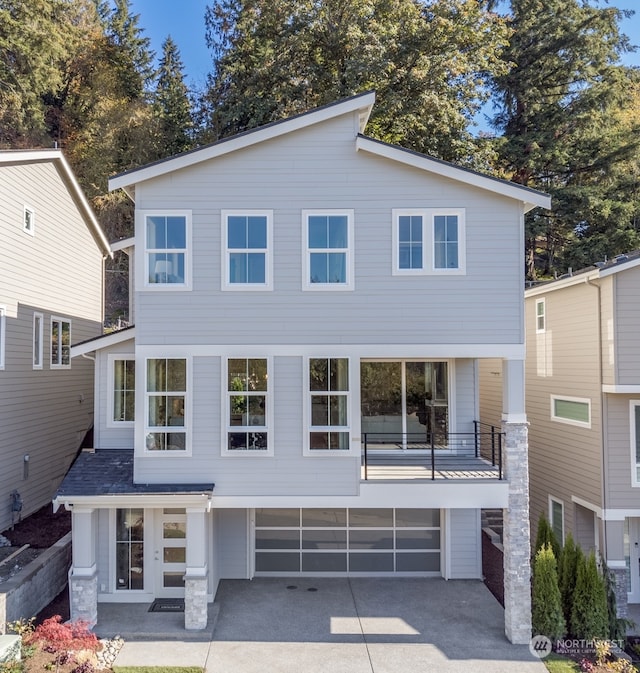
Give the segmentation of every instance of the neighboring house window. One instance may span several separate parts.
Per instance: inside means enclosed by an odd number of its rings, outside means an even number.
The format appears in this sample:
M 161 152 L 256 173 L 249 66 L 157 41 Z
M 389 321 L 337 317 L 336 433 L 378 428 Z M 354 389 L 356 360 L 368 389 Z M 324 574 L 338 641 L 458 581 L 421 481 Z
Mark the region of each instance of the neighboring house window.
M 117 424 L 135 421 L 135 359 L 113 358 L 112 362 L 113 366 L 113 407 L 111 417 L 112 421 Z
M 185 420 L 185 411 L 187 407 L 187 360 L 183 358 L 149 358 L 147 362 L 147 377 L 146 386 L 147 406 L 145 443 L 147 451 L 186 451 L 187 445 L 186 438 L 187 426 Z
M 42 313 L 34 313 L 33 318 L 33 369 L 43 369 L 43 330 L 44 318 Z
M 6 326 L 6 307 L 0 307 L 0 369 L 5 369 L 5 348 Z
M 116 590 L 126 591 L 131 590 L 144 590 L 144 510 L 140 508 L 125 508 L 115 510 L 116 520 L 116 541 L 115 548 Z
M 353 210 L 346 211 L 329 211 L 319 212 L 303 211 L 303 218 L 305 233 L 304 239 L 306 243 L 304 288 L 317 290 L 330 289 L 353 289 Z
M 536 312 L 536 332 L 539 333 L 545 332 L 546 328 L 546 315 L 545 310 L 546 308 L 545 303 L 545 299 L 540 299 L 535 302 Z
M 308 448 L 310 453 L 318 453 L 338 451 L 349 451 L 350 443 L 349 406 L 350 402 L 349 369 L 349 358 L 310 358 L 308 362 L 308 381 L 309 399 Z
M 227 362 L 226 385 L 226 436 L 223 441 L 224 453 L 228 455 L 253 454 L 260 452 L 266 455 L 271 453 L 269 438 L 269 420 L 271 412 L 271 403 L 269 397 L 269 367 L 267 358 L 229 358 Z
M 185 213 L 170 214 L 166 213 L 146 213 L 145 219 L 146 271 L 146 285 L 151 286 L 173 287 L 181 289 L 188 285 L 188 254 L 190 230 L 190 217 Z
M 631 431 L 630 435 L 632 464 L 632 486 L 640 486 L 640 400 L 630 400 L 630 427 Z
M 223 283 L 223 289 L 271 289 L 271 271 L 270 244 L 272 224 L 272 212 L 237 211 L 223 211 L 222 215 L 224 243 L 224 255 L 223 266 L 224 270 Z
M 71 324 L 71 321 L 62 318 L 52 317 L 51 320 L 51 368 L 70 367 L 70 362 Z
M 551 395 L 551 419 L 556 421 L 587 428 L 591 428 L 590 413 L 590 409 L 591 401 L 587 398 L 565 397 Z
M 35 233 L 35 213 L 34 209 L 25 205 L 24 208 L 23 227 L 23 231 L 33 236 Z
M 394 209 L 392 213 L 393 219 L 393 240 L 394 254 L 393 275 L 432 274 L 444 273 L 451 274 L 461 274 L 465 272 L 466 255 L 465 238 L 465 209 Z
M 552 529 L 558 542 L 562 545 L 564 544 L 564 507 L 563 502 L 550 496 L 549 499 L 549 520 Z

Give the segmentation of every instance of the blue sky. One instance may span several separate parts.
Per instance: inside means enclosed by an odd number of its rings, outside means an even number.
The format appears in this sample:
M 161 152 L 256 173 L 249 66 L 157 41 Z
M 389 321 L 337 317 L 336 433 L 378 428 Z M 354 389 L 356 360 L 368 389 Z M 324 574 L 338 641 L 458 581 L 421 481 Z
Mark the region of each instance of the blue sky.
M 151 47 L 157 55 L 161 55 L 161 45 L 169 34 L 179 48 L 188 82 L 192 87 L 203 88 L 206 81 L 206 76 L 210 69 L 211 57 L 205 43 L 204 28 L 204 13 L 209 0 L 130 0 L 133 12 L 140 15 L 139 25 L 144 31 L 144 35 L 151 39 Z M 640 0 L 611 0 L 610 5 L 625 9 L 636 10 L 636 14 L 630 19 L 625 20 L 622 25 L 623 30 L 628 36 L 633 44 L 640 45 Z M 640 49 L 634 53 L 627 54 L 623 61 L 628 64 L 640 66 Z

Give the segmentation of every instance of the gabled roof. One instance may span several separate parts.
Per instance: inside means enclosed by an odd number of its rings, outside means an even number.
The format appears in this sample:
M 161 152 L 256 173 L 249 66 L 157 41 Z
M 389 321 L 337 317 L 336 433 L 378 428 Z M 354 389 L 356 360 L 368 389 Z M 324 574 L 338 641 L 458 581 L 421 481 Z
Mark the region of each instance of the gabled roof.
M 85 220 L 97 245 L 104 255 L 112 255 L 108 241 L 88 201 L 76 179 L 71 168 L 60 149 L 39 149 L 37 150 L 0 150 L 0 165 L 15 165 L 52 162 L 57 168 L 59 173 Z
M 476 187 L 522 202 L 526 212 L 535 207 L 551 208 L 551 197 L 545 193 L 468 169 L 422 154 L 367 137 L 363 133 L 375 99 L 375 92 L 366 92 L 292 117 L 265 125 L 190 151 L 116 175 L 109 180 L 109 190 L 124 189 L 131 198 L 135 199 L 135 184 L 150 179 L 218 157 L 348 113 L 358 112 L 358 128 L 354 129 L 357 150 L 367 152 Z
M 107 334 L 100 335 L 72 345 L 70 351 L 71 358 L 76 357 L 108 347 L 122 343 L 131 339 L 135 339 L 135 325 L 130 326 Z
M 273 122 L 218 141 L 214 143 L 113 176 L 109 181 L 110 192 L 121 187 L 133 198 L 134 191 L 132 187 L 137 183 L 205 161 L 209 160 L 252 145 L 352 112 L 359 112 L 359 131 L 363 132 L 375 100 L 375 92 L 366 92 L 309 111 L 286 119 Z

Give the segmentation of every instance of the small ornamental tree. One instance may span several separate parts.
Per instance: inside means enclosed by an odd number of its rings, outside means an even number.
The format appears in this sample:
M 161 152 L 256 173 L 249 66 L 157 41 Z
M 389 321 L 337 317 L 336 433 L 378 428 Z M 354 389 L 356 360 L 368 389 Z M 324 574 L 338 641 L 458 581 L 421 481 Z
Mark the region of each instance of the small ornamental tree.
M 559 587 L 561 596 L 563 611 L 568 630 L 570 630 L 571 620 L 571 615 L 576 579 L 577 568 L 579 557 L 584 555 L 580 547 L 576 545 L 571 534 L 569 532 L 566 537 L 559 569 Z
M 553 551 L 556 561 L 559 561 L 561 554 L 561 546 L 544 512 L 539 516 L 536 540 L 533 552 L 534 559 L 538 552 L 543 546 L 548 544 Z
M 532 616 L 533 634 L 538 635 L 545 635 L 553 641 L 561 638 L 565 635 L 566 627 L 562 607 L 556 568 L 556 560 L 552 548 L 549 544 L 545 544 L 535 555 L 533 570 Z
M 605 639 L 609 638 L 609 623 L 605 582 L 597 567 L 593 551 L 586 559 L 583 554 L 578 560 L 577 574 L 571 616 L 571 635 L 577 638 L 586 640 Z

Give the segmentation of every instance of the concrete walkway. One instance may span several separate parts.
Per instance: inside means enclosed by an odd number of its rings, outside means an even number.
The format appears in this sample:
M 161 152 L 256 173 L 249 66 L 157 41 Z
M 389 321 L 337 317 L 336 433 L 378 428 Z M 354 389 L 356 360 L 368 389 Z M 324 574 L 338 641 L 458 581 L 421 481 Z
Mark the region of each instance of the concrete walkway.
M 394 673 L 400 672 L 475 673 L 545 673 L 545 666 L 530 654 L 527 646 L 513 646 L 505 639 L 502 608 L 481 582 L 402 578 L 385 579 L 373 578 L 260 578 L 252 581 L 228 580 L 221 582 L 216 599 L 219 612 L 211 641 L 186 640 L 172 627 L 166 635 L 172 639 L 127 640 L 114 665 L 190 665 L 206 667 L 207 673 L 263 673 L 268 670 L 283 673 Z

